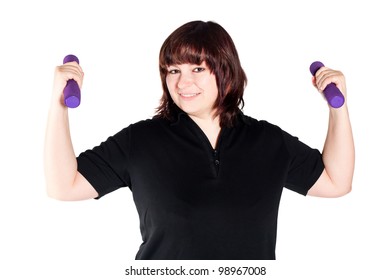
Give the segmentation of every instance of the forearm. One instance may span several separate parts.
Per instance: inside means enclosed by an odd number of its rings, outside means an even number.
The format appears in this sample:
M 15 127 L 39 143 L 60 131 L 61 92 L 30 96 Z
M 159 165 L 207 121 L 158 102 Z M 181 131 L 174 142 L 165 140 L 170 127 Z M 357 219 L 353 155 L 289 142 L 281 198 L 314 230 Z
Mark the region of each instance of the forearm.
M 77 164 L 70 134 L 68 114 L 68 109 L 61 105 L 53 105 L 50 109 L 47 122 L 44 155 L 44 161 L 47 192 L 50 197 L 58 198 L 72 186 L 77 172 Z
M 354 170 L 355 158 L 355 153 L 353 135 L 347 106 L 345 105 L 338 109 L 330 109 L 328 131 L 323 150 L 323 159 L 325 166 L 325 168 L 334 186 L 347 192 L 351 189 Z

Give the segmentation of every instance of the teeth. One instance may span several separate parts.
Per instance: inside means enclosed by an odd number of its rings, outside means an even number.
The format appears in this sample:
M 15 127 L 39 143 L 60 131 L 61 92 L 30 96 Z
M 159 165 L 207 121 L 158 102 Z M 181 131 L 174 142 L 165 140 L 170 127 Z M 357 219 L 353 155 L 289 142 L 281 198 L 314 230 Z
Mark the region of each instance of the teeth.
M 192 97 L 197 95 L 200 93 L 189 93 L 183 94 L 185 93 L 180 93 L 181 96 L 186 97 Z

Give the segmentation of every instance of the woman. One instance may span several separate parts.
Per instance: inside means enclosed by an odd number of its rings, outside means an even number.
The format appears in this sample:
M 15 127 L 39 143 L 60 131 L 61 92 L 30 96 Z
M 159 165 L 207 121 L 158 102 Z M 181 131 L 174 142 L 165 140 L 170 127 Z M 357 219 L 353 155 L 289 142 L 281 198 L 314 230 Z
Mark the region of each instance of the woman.
M 75 156 L 70 137 L 67 108 L 63 105 L 62 93 L 67 81 L 73 78 L 82 86 L 83 71 L 75 62 L 56 67 L 52 102 L 48 120 L 45 150 L 45 166 L 48 195 L 59 200 L 75 200 L 99 198 L 121 187 L 127 186 L 131 189 L 139 215 L 143 241 L 135 259 L 275 259 L 276 232 L 278 208 L 283 186 L 303 195 L 326 197 L 337 197 L 348 193 L 351 189 L 354 166 L 354 145 L 346 102 L 340 109 L 329 108 L 329 126 L 322 155 L 319 151 L 309 147 L 276 126 L 244 115 L 242 111 L 244 90 L 247 80 L 231 37 L 221 26 L 213 22 L 194 21 L 185 24 L 173 32 L 162 45 L 159 58 L 163 95 L 156 116 L 152 119 L 131 124 L 93 149 Z M 335 83 L 345 96 L 347 90 L 342 72 L 323 67 L 316 74 L 312 82 L 320 92 L 330 83 Z

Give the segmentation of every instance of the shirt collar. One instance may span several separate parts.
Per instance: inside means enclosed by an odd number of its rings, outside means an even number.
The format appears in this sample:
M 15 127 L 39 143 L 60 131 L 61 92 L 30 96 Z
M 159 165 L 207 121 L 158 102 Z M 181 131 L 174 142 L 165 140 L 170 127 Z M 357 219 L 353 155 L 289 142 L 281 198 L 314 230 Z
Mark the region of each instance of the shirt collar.
M 185 112 L 175 104 L 173 106 L 173 118 L 171 122 L 171 126 L 178 125 L 183 118 L 186 119 L 190 118 L 189 117 L 187 113 Z M 238 114 L 236 121 L 234 126 L 239 126 L 243 124 L 249 125 L 250 123 L 249 121 L 242 111 L 241 110 Z
M 179 123 L 183 117 L 186 118 L 188 118 L 188 114 L 186 113 L 175 104 L 173 106 L 173 115 L 172 113 L 173 118 L 171 122 L 172 127 L 173 126 L 179 124 Z

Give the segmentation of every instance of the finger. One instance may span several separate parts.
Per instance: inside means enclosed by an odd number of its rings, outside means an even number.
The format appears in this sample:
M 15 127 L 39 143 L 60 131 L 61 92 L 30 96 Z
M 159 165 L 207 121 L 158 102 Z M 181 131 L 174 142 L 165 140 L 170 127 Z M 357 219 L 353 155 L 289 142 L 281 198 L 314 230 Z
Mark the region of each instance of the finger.
M 319 72 L 317 77 L 317 74 L 316 77 L 316 81 L 318 89 L 322 91 L 326 88 L 325 87 L 331 83 L 336 83 L 334 84 L 338 85 L 340 84 L 343 77 L 342 73 L 339 71 L 333 70 L 328 68 L 326 69 L 320 69 L 323 70 Z
M 313 76 L 312 79 L 312 83 L 315 88 L 317 88 L 316 78 Z
M 344 95 L 346 98 L 346 87 L 345 78 L 342 72 L 336 70 L 328 69 L 324 69 L 323 71 L 319 73 L 318 77 L 316 77 L 316 83 L 319 91 L 322 93 L 323 91 L 329 84 L 334 83 L 337 87 Z
M 315 79 L 316 83 L 316 87 L 321 91 L 324 89 L 323 86 L 324 80 L 326 76 L 328 69 L 327 67 L 322 67 L 316 72 Z
M 78 84 L 81 89 L 81 87 L 83 82 L 84 72 L 83 72 L 81 67 L 76 63 L 75 62 L 71 62 L 57 67 L 57 71 L 62 78 L 65 82 L 71 79 L 74 79 Z
M 79 64 L 75 61 L 70 61 L 72 62 L 68 62 L 62 65 L 69 65 L 74 66 L 78 68 L 79 68 L 80 71 L 82 71 L 82 69 L 80 65 L 81 64 Z

